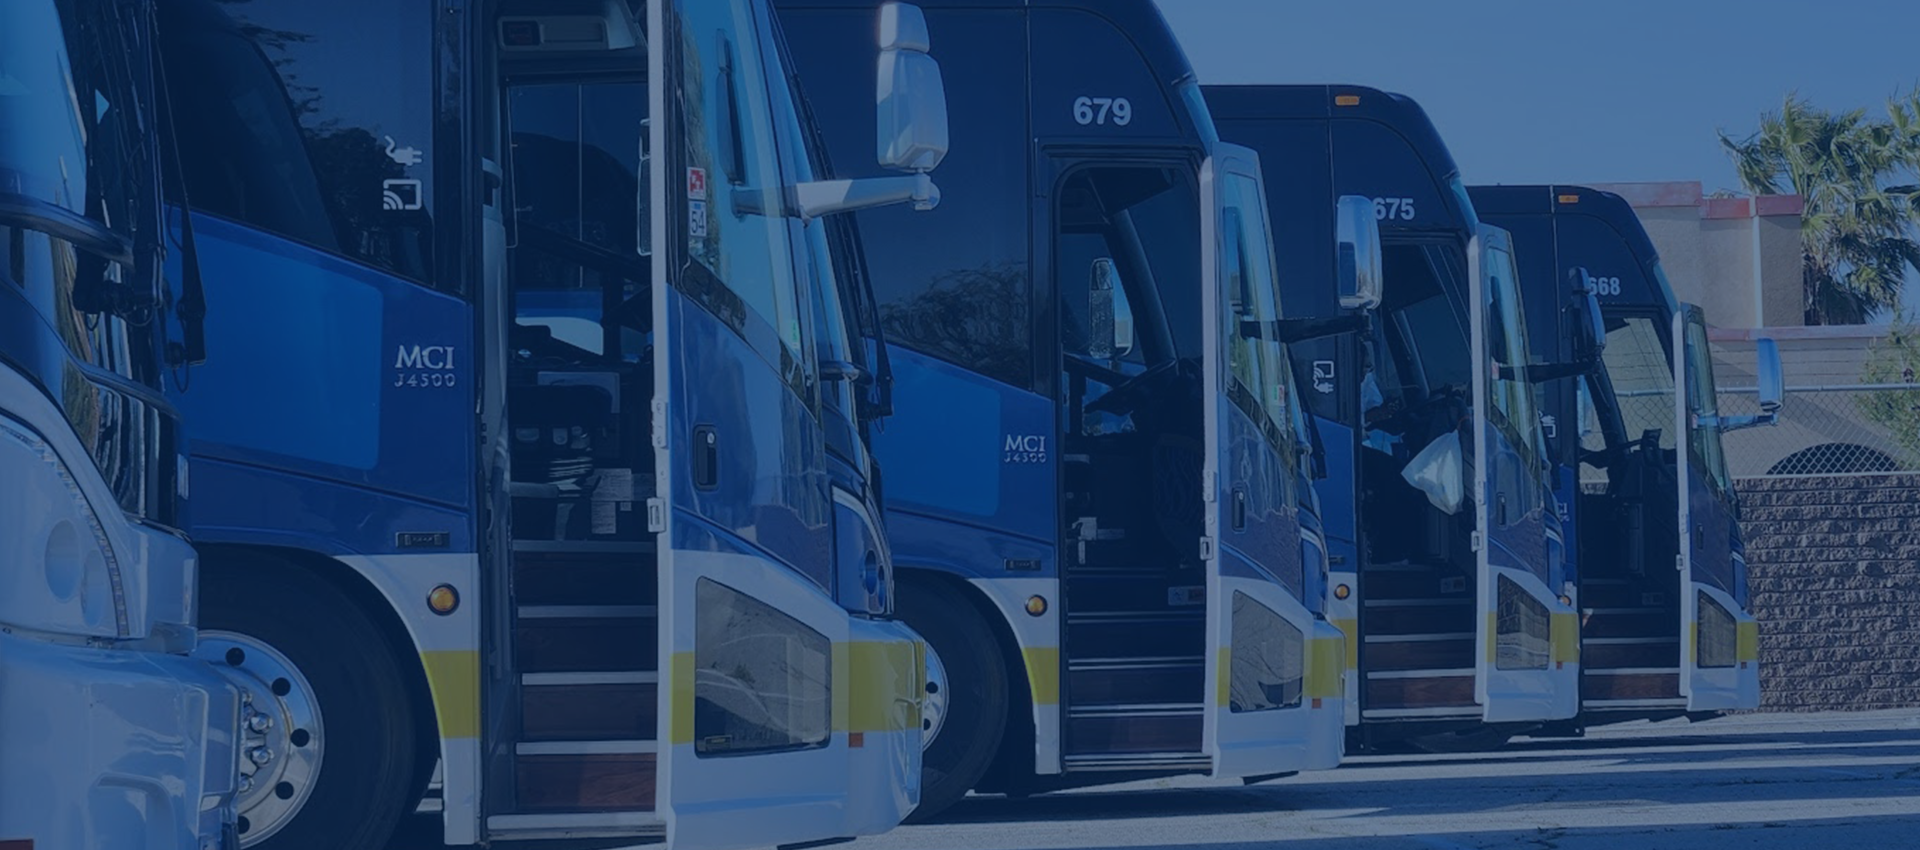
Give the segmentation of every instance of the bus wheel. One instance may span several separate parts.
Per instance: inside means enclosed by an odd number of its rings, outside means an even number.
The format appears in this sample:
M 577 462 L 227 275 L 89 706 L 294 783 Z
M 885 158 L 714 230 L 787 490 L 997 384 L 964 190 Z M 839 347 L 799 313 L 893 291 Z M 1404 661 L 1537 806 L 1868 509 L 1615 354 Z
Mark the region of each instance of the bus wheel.
M 203 579 L 199 656 L 224 672 L 244 693 L 238 832 L 242 847 L 266 850 L 313 850 L 384 846 L 411 801 L 417 742 L 403 675 L 378 626 L 336 587 L 293 565 L 261 558 L 240 569 L 210 571 Z
M 923 714 L 924 749 L 921 800 L 908 822 L 925 822 L 952 806 L 979 782 L 998 753 L 1007 723 L 1008 695 L 1007 671 L 996 637 L 973 606 L 940 586 L 905 581 L 900 585 L 896 614 L 927 641 L 929 679 L 922 695 L 930 710 Z

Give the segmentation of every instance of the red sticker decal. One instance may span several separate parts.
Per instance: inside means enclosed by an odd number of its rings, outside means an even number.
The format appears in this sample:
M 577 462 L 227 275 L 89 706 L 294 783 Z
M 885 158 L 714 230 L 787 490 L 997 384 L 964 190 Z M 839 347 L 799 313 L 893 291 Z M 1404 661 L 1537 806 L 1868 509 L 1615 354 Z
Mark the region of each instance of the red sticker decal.
M 706 170 L 702 168 L 687 168 L 687 198 L 694 200 L 706 200 L 708 195 Z

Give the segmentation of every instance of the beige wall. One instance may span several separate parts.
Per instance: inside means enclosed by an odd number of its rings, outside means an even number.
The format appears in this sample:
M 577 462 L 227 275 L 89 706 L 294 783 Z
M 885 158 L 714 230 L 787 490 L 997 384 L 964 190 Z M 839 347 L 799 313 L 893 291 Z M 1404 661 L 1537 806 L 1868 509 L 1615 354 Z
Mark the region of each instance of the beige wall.
M 1765 302 L 1764 327 L 1800 326 L 1805 320 L 1802 274 L 1801 216 L 1795 214 L 1762 217 L 1763 286 Z
M 1699 183 L 1659 183 L 1598 184 L 1593 187 L 1622 195 L 1635 209 L 1656 248 L 1679 300 L 1700 305 L 1713 326 L 1735 328 L 1799 325 L 1804 321 L 1800 291 L 1800 200 L 1791 196 L 1769 196 L 1759 199 L 1758 231 L 1761 274 L 1757 295 L 1754 267 L 1756 225 L 1752 202 L 1746 198 L 1706 198 Z

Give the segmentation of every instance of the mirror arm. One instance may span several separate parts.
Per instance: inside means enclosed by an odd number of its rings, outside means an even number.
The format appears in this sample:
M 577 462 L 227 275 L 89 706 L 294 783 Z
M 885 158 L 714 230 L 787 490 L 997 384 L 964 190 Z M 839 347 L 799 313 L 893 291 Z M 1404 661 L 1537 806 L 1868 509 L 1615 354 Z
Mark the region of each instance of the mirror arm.
M 90 218 L 33 197 L 0 191 L 0 224 L 38 233 L 67 242 L 87 255 L 131 270 L 136 267 L 136 247 L 133 241 L 117 234 Z M 161 302 L 157 292 L 138 292 L 132 286 L 103 278 L 97 279 L 83 278 L 75 283 L 74 307 L 83 313 L 96 314 L 101 313 L 130 318 L 159 306 Z
M 823 360 L 818 363 L 820 378 L 826 382 L 850 381 L 857 385 L 865 385 L 872 381 L 874 375 L 866 369 L 853 362 L 836 360 Z
M 1527 383 L 1538 384 L 1573 378 L 1582 377 L 1592 371 L 1597 364 L 1592 359 L 1546 364 L 1535 364 L 1516 369 Z
M 1273 337 L 1286 344 L 1293 344 L 1326 337 L 1365 332 L 1369 326 L 1369 321 L 1364 314 L 1350 314 L 1329 318 L 1306 318 L 1284 319 L 1264 323 L 1256 320 L 1241 320 L 1240 331 L 1244 338 L 1260 338 L 1270 333 Z
M 1776 413 L 1763 413 L 1758 415 L 1742 416 L 1730 416 L 1700 417 L 1699 424 L 1703 427 L 1711 428 L 1724 433 L 1757 427 L 1778 425 L 1778 418 Z
M 785 192 L 786 214 L 804 221 L 839 213 L 853 212 L 911 202 L 916 211 L 928 211 L 937 207 L 941 198 L 940 191 L 926 172 L 910 176 L 814 181 L 789 186 Z M 735 209 L 759 213 L 758 193 L 735 191 Z

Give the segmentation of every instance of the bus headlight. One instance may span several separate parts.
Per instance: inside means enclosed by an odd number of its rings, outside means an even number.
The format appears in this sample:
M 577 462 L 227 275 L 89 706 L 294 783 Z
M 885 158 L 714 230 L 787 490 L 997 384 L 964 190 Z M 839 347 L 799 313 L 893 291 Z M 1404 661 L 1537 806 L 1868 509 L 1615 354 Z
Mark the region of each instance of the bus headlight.
M 82 491 L 72 472 L 44 438 L 11 418 L 0 416 L 0 481 L 7 482 L 0 490 L 0 561 L 30 567 L 0 573 L 0 623 L 56 633 L 120 638 L 129 632 L 124 588 L 113 548 L 98 515 Z

